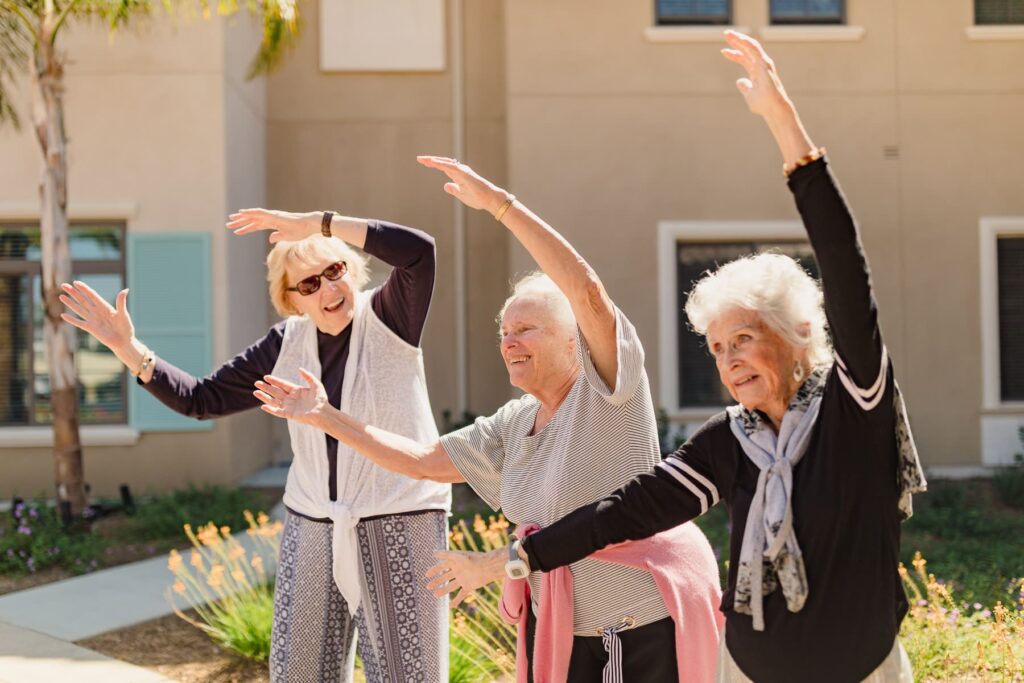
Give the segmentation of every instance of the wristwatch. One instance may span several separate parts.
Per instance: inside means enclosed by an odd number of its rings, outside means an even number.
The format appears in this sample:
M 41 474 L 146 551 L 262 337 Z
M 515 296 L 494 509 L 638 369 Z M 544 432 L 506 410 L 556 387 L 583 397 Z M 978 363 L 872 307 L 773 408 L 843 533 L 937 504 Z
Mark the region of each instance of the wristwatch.
M 331 225 L 333 220 L 334 212 L 330 211 L 324 211 L 321 222 L 321 234 L 325 237 L 332 237 Z
M 530 573 L 530 568 L 526 561 L 520 558 L 518 553 L 521 542 L 517 539 L 508 545 L 509 551 L 509 559 L 505 566 L 505 571 L 508 577 L 512 579 L 525 579 Z

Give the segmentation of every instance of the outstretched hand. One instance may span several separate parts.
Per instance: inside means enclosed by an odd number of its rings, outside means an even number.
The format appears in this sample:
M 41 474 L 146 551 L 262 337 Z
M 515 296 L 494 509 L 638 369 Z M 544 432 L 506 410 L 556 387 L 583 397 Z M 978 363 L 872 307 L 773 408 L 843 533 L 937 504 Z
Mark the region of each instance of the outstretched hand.
M 485 210 L 494 215 L 510 195 L 506 192 L 478 174 L 467 165 L 450 158 L 434 156 L 418 156 L 417 161 L 426 167 L 441 171 L 451 180 L 444 185 L 444 190 L 457 198 L 470 208 Z
M 308 424 L 314 424 L 328 404 L 327 394 L 319 379 L 304 369 L 299 368 L 299 374 L 306 385 L 298 385 L 270 375 L 264 376 L 264 381 L 256 381 L 254 394 L 262 403 L 261 410 L 275 416 Z
M 280 241 L 299 241 L 319 231 L 318 214 L 306 214 L 256 208 L 241 210 L 230 215 L 229 220 L 224 226 L 238 235 L 243 235 L 258 231 L 272 231 L 268 238 L 270 243 L 275 244 Z
M 494 558 L 500 560 L 504 553 L 504 549 L 499 549 L 495 553 L 456 551 L 441 551 L 434 553 L 438 562 L 426 571 L 426 576 L 429 580 L 427 587 L 436 598 L 458 591 L 454 598 L 450 599 L 450 607 L 454 608 L 478 589 L 500 578 L 503 565 Z
M 62 320 L 79 329 L 86 331 L 107 347 L 116 352 L 127 347 L 134 336 L 134 327 L 126 306 L 128 289 L 124 289 L 117 294 L 113 307 L 84 282 L 74 280 L 74 284 L 62 283 L 61 287 L 64 293 L 58 298 L 74 315 L 65 312 L 61 316 Z
M 779 106 L 788 104 L 789 100 L 778 76 L 774 62 L 768 55 L 760 43 L 751 37 L 735 31 L 727 30 L 724 36 L 729 46 L 721 51 L 726 58 L 741 65 L 748 75 L 737 80 L 736 84 L 751 111 L 761 116 L 766 116 L 774 112 Z

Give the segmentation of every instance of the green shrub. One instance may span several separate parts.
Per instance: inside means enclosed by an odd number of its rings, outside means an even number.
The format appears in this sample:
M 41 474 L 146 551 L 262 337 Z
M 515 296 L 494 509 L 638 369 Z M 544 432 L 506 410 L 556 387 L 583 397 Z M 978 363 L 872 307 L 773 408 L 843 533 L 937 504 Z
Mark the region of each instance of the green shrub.
M 259 508 L 260 503 L 255 494 L 246 489 L 215 486 L 198 487 L 191 485 L 187 488 L 167 494 L 156 496 L 138 506 L 125 531 L 125 540 L 146 540 L 179 537 L 185 523 L 197 529 L 211 520 L 236 528 L 244 528 L 246 524 L 242 511 Z
M 93 536 L 86 525 L 75 525 L 65 528 L 56 510 L 40 499 L 15 505 L 8 513 L 0 513 L 0 574 L 22 574 L 31 573 L 50 567 L 61 567 L 77 574 L 93 571 L 99 567 L 99 561 L 104 545 L 103 540 Z

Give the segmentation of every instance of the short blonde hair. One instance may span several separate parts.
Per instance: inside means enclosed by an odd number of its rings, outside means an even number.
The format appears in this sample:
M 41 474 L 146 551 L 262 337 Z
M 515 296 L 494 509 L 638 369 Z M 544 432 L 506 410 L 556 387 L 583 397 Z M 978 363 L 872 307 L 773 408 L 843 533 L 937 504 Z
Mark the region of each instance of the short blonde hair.
M 576 322 L 571 305 L 567 297 L 548 275 L 538 271 L 534 271 L 523 276 L 513 285 L 511 294 L 505 301 L 496 318 L 496 323 L 500 326 L 509 307 L 516 301 L 520 299 L 528 299 L 539 302 L 550 312 L 553 322 L 575 333 Z
M 369 281 L 368 259 L 340 239 L 314 235 L 300 241 L 282 241 L 277 243 L 268 255 L 266 262 L 270 299 L 277 313 L 284 318 L 298 313 L 289 300 L 287 287 L 295 285 L 288 282 L 287 269 L 288 265 L 297 263 L 307 267 L 325 263 L 344 261 L 347 266 L 353 290 L 357 292 Z
M 832 363 L 832 352 L 827 333 L 821 286 L 793 258 L 779 253 L 762 253 L 736 259 L 706 274 L 691 290 L 685 308 L 692 328 L 700 335 L 706 336 L 709 324 L 725 312 L 734 308 L 749 310 L 759 315 L 764 323 L 794 347 L 806 349 L 811 367 L 827 366 Z

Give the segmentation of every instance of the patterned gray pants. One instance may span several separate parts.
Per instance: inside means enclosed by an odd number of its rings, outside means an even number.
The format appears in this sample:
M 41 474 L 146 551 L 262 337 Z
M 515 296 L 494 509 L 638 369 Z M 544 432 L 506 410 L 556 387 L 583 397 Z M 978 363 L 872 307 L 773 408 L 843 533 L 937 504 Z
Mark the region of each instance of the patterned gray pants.
M 440 682 L 448 680 L 448 611 L 445 599 L 433 597 L 425 587 L 424 573 L 434 562 L 433 552 L 446 548 L 446 512 L 433 510 L 420 513 L 379 517 L 360 521 L 357 528 L 361 559 L 361 605 L 354 619 L 333 580 L 331 557 L 332 525 L 288 513 L 282 537 L 276 583 L 269 673 L 273 683 L 347 683 L 352 681 L 358 628 L 358 649 L 368 683 Z

